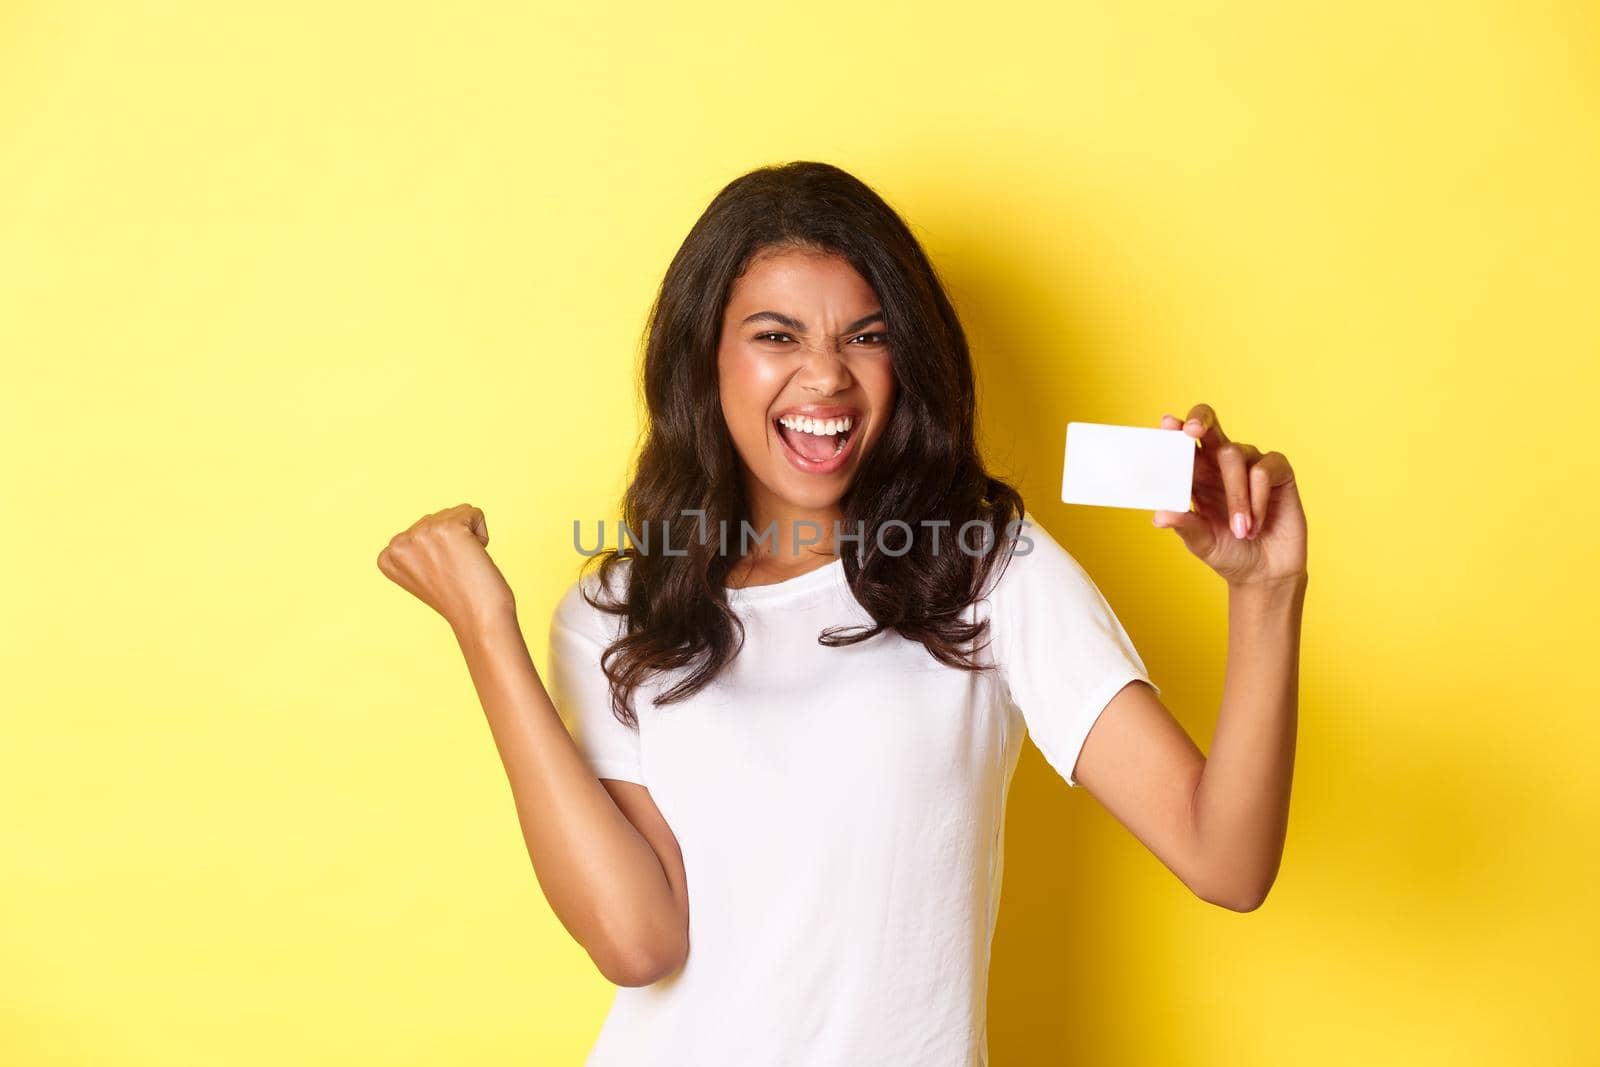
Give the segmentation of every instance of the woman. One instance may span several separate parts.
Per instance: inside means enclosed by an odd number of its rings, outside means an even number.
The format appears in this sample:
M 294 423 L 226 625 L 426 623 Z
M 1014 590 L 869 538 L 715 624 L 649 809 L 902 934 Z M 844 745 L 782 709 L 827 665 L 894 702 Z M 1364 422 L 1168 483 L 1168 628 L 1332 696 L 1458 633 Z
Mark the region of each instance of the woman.
M 1198 439 L 1194 511 L 1154 513 L 1229 584 L 1229 654 L 1224 697 L 1209 760 L 1166 709 L 1127 633 L 1083 567 L 1025 512 L 1018 491 L 985 471 L 974 438 L 974 380 L 963 330 L 920 246 L 895 212 L 859 180 L 825 163 L 797 163 L 753 171 L 722 189 L 670 265 L 652 313 L 643 373 L 649 428 L 623 508 L 631 536 L 570 587 L 551 620 L 548 679 L 537 677 L 518 629 L 512 593 L 488 555 L 483 512 L 466 504 L 424 518 L 385 548 L 379 567 L 450 620 L 489 718 L 539 882 L 557 915 L 619 992 L 588 1060 L 591 1065 L 984 1064 L 989 949 L 999 902 L 1006 795 L 1027 732 L 1070 787 L 1082 784 L 1202 899 L 1241 912 L 1258 907 L 1275 877 L 1284 843 L 1294 749 L 1299 621 L 1306 583 L 1306 524 L 1287 460 L 1228 439 L 1209 405 L 1160 422 Z

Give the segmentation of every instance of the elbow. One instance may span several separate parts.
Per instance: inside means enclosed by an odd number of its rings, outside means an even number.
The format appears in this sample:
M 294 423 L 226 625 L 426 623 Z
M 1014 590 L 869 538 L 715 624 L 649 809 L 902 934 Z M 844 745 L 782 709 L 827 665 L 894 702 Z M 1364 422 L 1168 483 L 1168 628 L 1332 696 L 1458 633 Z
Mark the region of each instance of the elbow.
M 636 987 L 651 985 L 671 972 L 658 958 L 642 954 L 623 956 L 598 964 L 602 974 L 608 981 L 617 986 Z
M 1255 911 L 1264 903 L 1269 891 L 1269 887 L 1252 890 L 1236 891 L 1232 893 L 1214 894 L 1203 897 L 1207 903 L 1238 913 L 1247 913 Z
M 1275 880 L 1275 873 L 1263 879 L 1225 878 L 1212 879 L 1200 884 L 1190 884 L 1189 888 L 1200 899 L 1211 905 L 1239 913 L 1248 913 L 1259 909 L 1265 901 Z
M 670 945 L 651 945 L 641 939 L 627 946 L 620 947 L 594 959 L 605 979 L 618 986 L 637 987 L 651 985 L 677 972 L 685 963 L 687 955 L 687 941 Z

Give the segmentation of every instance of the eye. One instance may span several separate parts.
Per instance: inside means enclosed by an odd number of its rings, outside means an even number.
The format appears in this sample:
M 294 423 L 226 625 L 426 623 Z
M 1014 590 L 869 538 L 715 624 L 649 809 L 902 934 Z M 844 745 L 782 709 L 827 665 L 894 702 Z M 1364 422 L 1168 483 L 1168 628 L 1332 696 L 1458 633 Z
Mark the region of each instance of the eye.
M 759 341 L 771 338 L 781 338 L 790 339 L 788 334 L 783 333 L 770 332 L 757 335 L 754 339 Z
M 863 338 L 875 338 L 878 340 L 868 343 L 875 344 L 882 344 L 887 342 L 887 333 L 877 332 L 875 333 L 865 333 L 857 336 L 853 341 Z

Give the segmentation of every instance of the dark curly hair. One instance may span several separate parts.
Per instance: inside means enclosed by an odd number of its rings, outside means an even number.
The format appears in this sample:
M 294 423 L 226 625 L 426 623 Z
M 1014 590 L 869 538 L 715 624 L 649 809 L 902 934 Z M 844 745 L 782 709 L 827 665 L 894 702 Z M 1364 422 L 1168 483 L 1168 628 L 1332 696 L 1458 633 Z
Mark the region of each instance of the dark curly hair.
M 749 517 L 740 463 L 720 409 L 717 355 L 726 305 L 735 282 L 759 253 L 788 247 L 843 256 L 877 293 L 885 317 L 898 393 L 888 423 L 840 503 L 845 531 L 867 530 L 861 554 L 841 553 L 852 593 L 876 625 L 828 628 L 817 639 L 827 646 L 855 644 L 888 629 L 923 644 L 938 662 L 969 671 L 984 670 L 973 643 L 985 633 L 987 621 L 961 618 L 998 563 L 1003 570 L 1008 531 L 1024 519 L 1020 491 L 986 472 L 976 442 L 974 377 L 966 335 L 933 267 L 905 222 L 874 190 L 836 165 L 800 161 L 758 168 L 726 184 L 695 223 L 665 272 L 645 329 L 642 383 L 648 422 L 621 516 L 631 530 L 658 530 L 688 554 L 649 553 L 620 543 L 587 561 L 599 567 L 599 600 L 584 594 L 596 609 L 626 617 L 626 626 L 601 657 L 617 717 L 635 727 L 632 699 L 638 685 L 656 672 L 686 672 L 655 700 L 668 705 L 701 690 L 734 658 L 743 641 L 743 628 L 726 597 L 725 582 L 734 562 L 705 531 L 723 524 L 736 532 Z M 898 519 L 912 527 L 911 548 L 899 556 L 878 550 L 873 532 Z M 983 551 L 949 551 L 955 533 L 976 519 L 988 527 Z M 885 541 L 898 548 L 905 536 L 898 532 Z M 931 537 L 940 535 L 946 548 L 934 551 Z M 613 572 L 627 560 L 620 584 Z

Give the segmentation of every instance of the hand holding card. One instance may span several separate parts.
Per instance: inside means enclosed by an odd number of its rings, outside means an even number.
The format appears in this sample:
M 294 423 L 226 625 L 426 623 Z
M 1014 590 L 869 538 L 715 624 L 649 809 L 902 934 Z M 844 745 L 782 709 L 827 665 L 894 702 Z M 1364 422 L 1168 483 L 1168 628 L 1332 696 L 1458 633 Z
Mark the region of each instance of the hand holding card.
M 1156 510 L 1187 511 L 1190 505 L 1196 456 L 1196 440 L 1181 430 L 1080 422 L 1068 422 L 1062 493 L 1064 503 Z

